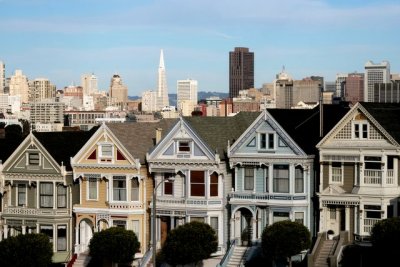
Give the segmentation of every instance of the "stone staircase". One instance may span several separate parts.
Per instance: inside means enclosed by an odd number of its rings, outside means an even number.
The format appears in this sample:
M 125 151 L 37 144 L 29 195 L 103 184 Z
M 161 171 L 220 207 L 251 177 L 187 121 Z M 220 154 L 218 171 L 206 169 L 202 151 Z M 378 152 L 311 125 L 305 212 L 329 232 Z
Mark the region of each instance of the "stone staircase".
M 319 253 L 314 263 L 314 266 L 317 267 L 329 267 L 328 262 L 328 258 L 333 249 L 333 248 L 336 244 L 337 241 L 335 240 L 324 240 L 321 248 Z
M 245 259 L 245 255 L 247 251 L 248 247 L 240 246 L 235 246 L 233 253 L 227 265 L 229 267 L 237 267 L 241 266 L 242 259 Z
M 88 252 L 82 252 L 84 253 L 80 253 L 78 257 L 76 259 L 72 266 L 75 267 L 85 267 L 89 264 L 91 257 L 90 257 Z

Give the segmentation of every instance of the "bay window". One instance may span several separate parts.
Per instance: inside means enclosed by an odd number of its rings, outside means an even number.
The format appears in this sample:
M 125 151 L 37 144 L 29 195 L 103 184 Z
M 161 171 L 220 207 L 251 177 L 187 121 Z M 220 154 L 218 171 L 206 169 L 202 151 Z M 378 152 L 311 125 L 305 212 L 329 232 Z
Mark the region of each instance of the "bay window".
M 66 208 L 67 206 L 67 188 L 60 184 L 60 185 L 57 186 L 57 207 L 60 208 Z
M 205 196 L 205 184 L 204 171 L 190 171 L 190 188 L 191 196 Z
M 244 190 L 254 190 L 254 168 L 250 167 L 245 167 L 244 170 Z
M 113 176 L 113 200 L 116 201 L 124 201 L 128 200 L 126 198 L 126 176 Z
M 53 208 L 53 193 L 54 195 L 53 187 L 53 183 L 49 182 L 44 182 L 40 183 L 40 207 L 45 208 Z
M 139 201 L 139 182 L 137 177 L 133 177 L 135 178 L 132 178 L 131 183 L 131 201 Z
M 273 188 L 274 192 L 279 193 L 289 193 L 289 165 L 274 165 L 273 170 Z
M 218 174 L 214 172 L 210 175 L 210 196 L 218 196 Z

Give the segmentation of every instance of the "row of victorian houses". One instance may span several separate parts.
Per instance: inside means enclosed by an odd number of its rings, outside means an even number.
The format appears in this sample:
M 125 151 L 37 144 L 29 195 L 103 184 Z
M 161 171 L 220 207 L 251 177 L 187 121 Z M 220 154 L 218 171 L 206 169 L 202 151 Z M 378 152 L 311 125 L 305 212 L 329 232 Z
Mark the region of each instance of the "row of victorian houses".
M 156 187 L 156 246 L 160 248 L 170 230 L 187 222 L 200 221 L 210 224 L 216 231 L 218 238 L 218 255 L 225 254 L 231 241 L 241 239 L 242 231 L 248 231 L 252 241 L 259 240 L 265 227 L 277 221 L 288 220 L 296 221 L 308 227 L 313 236 L 331 229 L 337 234 L 341 231 L 348 231 L 350 240 L 368 236 L 373 225 L 383 218 L 399 216 L 400 179 L 399 170 L 400 144 L 400 104 L 359 103 L 350 108 L 344 105 L 326 105 L 308 110 L 269 109 L 262 112 L 240 113 L 231 117 L 185 117 L 177 119 L 165 119 L 152 123 L 134 123 L 104 124 L 86 132 L 31 133 L 23 139 L 9 138 L 0 141 L 0 179 L 1 209 L 0 238 L 29 233 L 46 233 L 52 242 L 55 262 L 68 262 L 73 255 L 87 251 L 90 240 L 94 233 L 113 226 L 123 227 L 135 232 L 141 244 L 138 258 L 151 248 L 152 196 Z

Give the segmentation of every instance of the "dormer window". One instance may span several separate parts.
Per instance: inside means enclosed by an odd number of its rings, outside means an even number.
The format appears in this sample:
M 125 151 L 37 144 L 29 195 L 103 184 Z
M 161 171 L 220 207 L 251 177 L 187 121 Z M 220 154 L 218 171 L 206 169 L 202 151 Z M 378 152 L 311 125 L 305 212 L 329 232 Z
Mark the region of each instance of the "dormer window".
M 28 157 L 28 164 L 31 165 L 36 166 L 40 165 L 40 158 L 39 153 L 35 152 L 29 152 Z
M 368 129 L 369 131 L 368 123 L 366 122 L 354 122 L 353 125 L 353 138 L 356 139 L 368 139 Z
M 178 152 L 181 153 L 190 153 L 190 142 L 188 141 L 178 141 Z
M 259 149 L 262 150 L 271 150 L 275 149 L 275 138 L 274 133 L 259 133 Z

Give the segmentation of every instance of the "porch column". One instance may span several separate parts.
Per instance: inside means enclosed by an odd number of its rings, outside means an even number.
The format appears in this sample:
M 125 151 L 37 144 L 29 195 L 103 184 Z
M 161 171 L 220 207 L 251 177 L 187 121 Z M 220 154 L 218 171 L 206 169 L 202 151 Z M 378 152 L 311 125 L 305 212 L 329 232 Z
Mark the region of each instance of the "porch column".
M 231 241 L 235 239 L 235 217 L 233 214 L 233 218 L 230 219 L 230 239 Z
M 350 206 L 346 205 L 345 208 L 345 230 L 349 232 L 350 234 Z
M 257 218 L 255 217 L 253 217 L 251 221 L 252 223 L 252 230 L 253 228 L 252 235 L 252 241 L 254 241 L 258 238 L 256 237 L 257 227 Z
M 397 180 L 398 174 L 398 160 L 399 159 L 395 158 L 393 160 L 393 173 L 394 185 L 398 185 L 398 178 Z
M 175 219 L 174 221 L 175 217 L 174 216 L 170 216 L 170 220 L 171 230 L 175 229 L 176 225 L 175 227 Z
M 3 225 L 4 233 L 4 239 L 7 239 L 8 237 L 8 225 Z
M 75 226 L 75 253 L 79 254 L 80 253 L 79 246 L 79 226 L 77 226 L 79 225 Z
M 26 225 L 22 225 L 22 234 L 25 235 L 26 233 Z
M 357 234 L 362 235 L 364 234 L 364 225 L 363 216 L 364 218 L 363 213 L 363 205 L 360 204 L 358 217 L 359 219 L 359 233 Z

